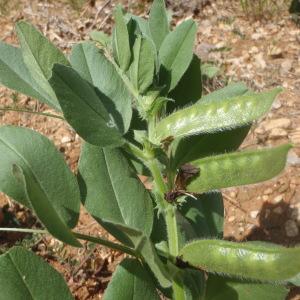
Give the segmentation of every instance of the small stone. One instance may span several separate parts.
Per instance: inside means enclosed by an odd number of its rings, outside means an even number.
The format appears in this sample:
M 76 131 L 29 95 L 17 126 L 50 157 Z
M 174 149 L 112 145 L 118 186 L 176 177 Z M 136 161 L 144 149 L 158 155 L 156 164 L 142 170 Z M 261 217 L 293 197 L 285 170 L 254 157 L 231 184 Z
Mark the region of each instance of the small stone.
M 65 144 L 63 143 L 68 143 L 72 141 L 72 138 L 69 136 L 63 136 L 61 140 L 61 143 Z
M 277 58 L 281 58 L 283 57 L 283 53 L 281 48 L 274 46 L 276 47 L 272 47 L 268 52 L 268 55 L 272 57 L 271 58 L 275 59 Z
M 289 183 L 287 182 L 283 182 L 279 188 L 278 191 L 279 193 L 283 193 L 283 192 L 287 191 L 287 190 L 289 187 Z
M 262 69 L 263 71 L 266 67 L 266 63 L 263 56 L 263 53 L 259 53 L 259 54 L 254 55 L 255 61 L 255 63 L 257 67 Z
M 263 194 L 262 199 L 264 202 L 268 201 L 269 197 L 268 195 L 264 195 Z
M 249 53 L 254 54 L 259 52 L 259 49 L 255 46 L 251 47 L 251 49 L 249 51 Z
M 264 192 L 264 195 L 269 195 L 273 193 L 273 190 L 271 188 L 267 188 Z
M 264 128 L 260 127 L 256 128 L 254 132 L 259 135 L 263 135 L 265 132 Z
M 294 145 L 300 145 L 300 130 L 298 129 L 296 130 L 289 135 L 289 138 Z
M 293 166 L 300 165 L 300 157 L 298 157 L 298 155 L 294 152 L 296 151 L 293 150 L 289 151 L 287 158 L 287 160 L 288 164 L 295 165 Z
M 269 137 L 274 139 L 279 138 L 283 138 L 288 136 L 287 132 L 285 132 L 287 131 L 281 128 L 273 128 L 270 132 Z
M 286 221 L 286 222 L 284 226 L 285 226 L 286 235 L 289 237 L 295 237 L 299 234 L 299 230 L 297 224 L 294 220 L 290 220 Z
M 286 129 L 290 128 L 292 124 L 291 120 L 287 118 L 280 118 L 278 119 L 270 120 L 265 123 L 264 125 L 264 129 L 267 131 L 269 131 L 275 128 L 279 128 Z
M 234 216 L 230 216 L 228 219 L 228 222 L 232 223 L 235 219 L 235 217 Z
M 280 203 L 283 199 L 283 195 L 279 195 L 275 197 L 272 202 L 275 204 L 276 204 Z
M 285 75 L 286 74 L 292 69 L 292 65 L 293 61 L 289 59 L 288 59 L 286 60 L 285 60 L 282 62 L 280 71 L 281 75 Z
M 259 33 L 254 33 L 251 35 L 251 39 L 256 40 L 257 40 L 263 37 L 263 34 Z
M 231 191 L 233 192 L 230 192 L 230 197 L 232 198 L 236 198 L 237 194 L 235 191 Z
M 250 212 L 250 216 L 252 219 L 256 219 L 259 213 L 259 212 L 257 209 L 256 211 L 252 211 Z
M 283 211 L 282 207 L 278 206 L 280 207 L 277 207 L 274 209 L 273 210 L 274 213 L 277 214 L 282 214 L 283 212 Z
M 300 207 L 295 206 L 290 208 L 292 209 L 291 212 L 290 218 L 298 222 L 300 221 Z
M 217 48 L 215 49 L 220 49 L 225 47 L 226 45 L 227 44 L 223 41 L 218 42 L 215 46 Z
M 247 229 L 248 231 L 252 230 L 257 226 L 254 224 L 247 224 Z
M 282 107 L 282 104 L 280 100 L 278 99 L 274 101 L 272 105 L 273 110 L 274 109 L 278 109 Z

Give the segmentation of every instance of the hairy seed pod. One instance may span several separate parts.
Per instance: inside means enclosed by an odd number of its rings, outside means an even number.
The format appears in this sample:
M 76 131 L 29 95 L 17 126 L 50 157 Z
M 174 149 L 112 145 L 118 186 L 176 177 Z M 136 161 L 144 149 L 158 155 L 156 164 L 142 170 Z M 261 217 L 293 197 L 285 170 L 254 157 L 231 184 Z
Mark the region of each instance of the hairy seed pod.
M 242 126 L 256 120 L 266 113 L 270 108 L 275 98 L 281 90 L 279 87 L 268 92 L 251 95 L 245 95 L 220 101 L 216 101 L 204 102 L 200 101 L 193 105 L 184 109 L 178 111 L 161 120 L 156 126 L 155 135 L 156 142 L 159 142 L 171 136 L 175 138 L 204 133 L 215 132 L 237 127 Z
M 288 248 L 277 245 L 259 242 L 251 242 L 239 243 L 220 240 L 198 240 L 186 245 L 180 252 L 181 259 L 191 265 L 205 270 L 211 272 L 227 274 L 233 276 L 264 281 L 282 281 L 292 277 L 300 272 L 300 247 Z
M 253 184 L 270 179 L 279 174 L 285 168 L 287 154 L 292 145 L 288 144 L 284 144 L 277 147 L 237 152 L 208 157 L 191 162 L 191 165 L 200 170 L 199 176 L 192 177 L 186 186 L 187 191 L 196 193 L 205 192 L 212 190 L 234 186 L 238 186 L 248 184 Z

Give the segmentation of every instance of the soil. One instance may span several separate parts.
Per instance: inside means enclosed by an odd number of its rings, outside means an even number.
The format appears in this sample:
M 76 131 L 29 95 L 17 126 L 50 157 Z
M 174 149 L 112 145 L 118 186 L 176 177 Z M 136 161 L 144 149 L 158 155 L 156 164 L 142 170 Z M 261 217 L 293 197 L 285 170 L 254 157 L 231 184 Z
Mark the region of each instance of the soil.
M 263 16 L 256 17 L 242 11 L 238 1 L 168 1 L 169 8 L 174 10 L 175 24 L 192 16 L 198 23 L 197 43 L 194 50 L 204 62 L 212 62 L 220 68 L 219 75 L 206 83 L 206 93 L 227 82 L 241 80 L 255 91 L 266 90 L 281 85 L 284 89 L 274 104 L 271 111 L 258 124 L 254 124 L 241 149 L 259 148 L 290 142 L 295 146 L 289 153 L 287 166 L 284 172 L 272 180 L 260 184 L 223 190 L 225 209 L 225 238 L 233 240 L 264 240 L 289 246 L 299 243 L 300 239 L 300 69 L 300 29 L 289 15 L 285 4 L 279 4 L 273 9 L 268 10 Z M 28 20 L 38 27 L 53 42 L 67 53 L 74 43 L 88 38 L 88 33 L 95 29 L 109 32 L 112 24 L 111 12 L 116 2 L 100 0 L 87 3 L 77 10 L 69 3 L 80 3 L 76 1 L 33 1 L 0 1 L 0 38 L 7 43 L 16 44 L 14 25 L 20 19 Z M 98 246 L 86 244 L 83 250 L 75 250 L 49 237 L 0 233 L 0 251 L 19 242 L 34 250 L 64 274 L 70 288 L 76 299 L 100 299 L 111 277 L 112 272 L 123 257 L 120 253 Z M 72 170 L 76 170 L 80 148 L 80 139 L 66 124 L 59 120 L 31 114 L 14 112 L 3 112 L 0 116 L 0 124 L 11 124 L 33 128 L 48 136 L 64 155 Z M 0 227 L 11 227 L 16 226 L 27 227 L 39 225 L 29 211 L 14 203 L 4 195 L 0 195 Z M 51 110 L 33 100 L 0 87 L 0 104 L 47 112 Z M 83 209 L 77 229 L 82 232 L 111 238 Z M 148 11 L 149 3 L 145 1 L 122 1 L 125 6 L 136 13 L 142 14 Z M 293 290 L 289 299 L 300 299 L 300 292 Z

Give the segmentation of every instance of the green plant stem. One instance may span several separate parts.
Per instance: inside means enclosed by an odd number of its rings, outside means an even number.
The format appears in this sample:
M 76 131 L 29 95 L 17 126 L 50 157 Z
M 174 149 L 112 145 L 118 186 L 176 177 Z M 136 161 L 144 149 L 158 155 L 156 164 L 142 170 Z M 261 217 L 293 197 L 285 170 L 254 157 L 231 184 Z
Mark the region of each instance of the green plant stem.
M 76 238 L 87 241 L 102 245 L 109 248 L 137 257 L 138 256 L 132 248 L 106 240 L 99 237 L 91 236 L 83 234 L 76 232 L 72 232 Z M 0 231 L 13 232 L 19 232 L 37 234 L 48 234 L 50 233 L 46 230 L 35 229 L 21 228 L 0 228 Z
M 178 232 L 176 216 L 176 207 L 171 204 L 167 204 L 167 206 L 165 212 L 165 217 L 167 228 L 168 237 L 169 251 L 171 256 L 175 258 L 178 254 L 179 250 L 178 245 Z
M 158 191 L 164 199 L 164 195 L 167 191 L 167 188 L 166 183 L 165 183 L 159 167 L 158 165 L 158 161 L 154 158 L 150 160 L 149 160 L 147 164 L 149 169 L 151 172 L 156 186 Z M 165 209 L 166 207 L 167 202 L 164 206 Z
M 148 163 L 148 166 L 152 174 L 158 193 L 159 203 L 164 212 L 167 229 L 168 235 L 169 253 L 170 251 L 171 256 L 176 257 L 178 254 L 178 237 L 176 215 L 176 207 L 164 200 L 164 195 L 168 190 L 160 170 L 157 162 L 155 158 Z
M 0 111 L 11 111 L 27 113 L 39 115 L 48 117 L 55 118 L 59 119 L 64 120 L 64 117 L 47 113 L 39 112 L 30 110 L 14 108 L 10 107 L 0 107 Z
M 169 251 L 170 255 L 173 259 L 173 263 L 176 263 L 176 258 L 178 255 L 179 250 L 178 243 L 178 232 L 176 216 L 176 207 L 169 203 L 164 199 L 164 195 L 168 189 L 165 183 L 156 159 L 152 159 L 148 164 L 148 167 L 152 174 L 157 190 L 158 194 L 156 197 L 158 206 L 163 210 L 163 216 L 164 214 L 167 230 Z M 173 291 L 173 300 L 180 300 L 184 299 L 184 291 L 181 285 L 174 281 L 172 287 Z
M 124 150 L 130 154 L 134 155 L 136 157 L 142 161 L 144 161 L 143 162 L 147 160 L 147 158 L 144 152 L 138 147 L 134 145 L 129 142 L 126 142 L 123 146 Z
M 105 246 L 114 250 L 116 250 L 133 256 L 136 257 L 138 256 L 136 252 L 131 248 L 120 244 L 114 243 L 105 239 L 99 238 L 101 237 L 97 237 L 81 234 L 82 233 L 73 232 L 74 235 L 79 239 L 80 239 L 88 241 Z
M 173 290 L 173 300 L 183 300 L 185 299 L 184 290 L 180 284 L 178 282 L 174 281 L 173 282 L 172 288 Z

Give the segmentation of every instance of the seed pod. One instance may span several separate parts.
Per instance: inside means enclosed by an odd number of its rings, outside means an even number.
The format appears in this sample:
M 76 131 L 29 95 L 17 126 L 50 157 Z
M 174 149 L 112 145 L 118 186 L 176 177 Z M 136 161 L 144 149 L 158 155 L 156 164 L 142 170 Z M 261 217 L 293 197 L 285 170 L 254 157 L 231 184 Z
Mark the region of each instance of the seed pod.
M 266 113 L 270 108 L 275 98 L 281 90 L 279 87 L 268 92 L 251 95 L 245 95 L 232 98 L 221 101 L 199 102 L 191 106 L 176 112 L 163 119 L 157 124 L 155 133 L 157 142 L 161 141 L 171 136 L 177 138 L 197 134 L 215 132 L 244 125 L 256 120 Z
M 205 192 L 212 190 L 234 186 L 238 186 L 248 184 L 252 184 L 270 179 L 279 174 L 283 169 L 285 167 L 287 154 L 292 145 L 288 144 L 285 144 L 277 147 L 255 150 L 237 152 L 208 157 L 191 162 L 194 167 L 200 169 L 199 176 L 192 177 L 185 187 L 187 191 L 196 193 Z
M 226 274 L 233 276 L 259 280 L 264 281 L 280 281 L 285 280 L 294 276 L 300 272 L 300 247 L 291 248 L 287 248 L 277 245 L 258 242 L 253 242 L 239 243 L 220 240 L 198 240 L 186 245 L 180 252 L 181 259 L 193 266 L 198 267 L 207 271 Z

